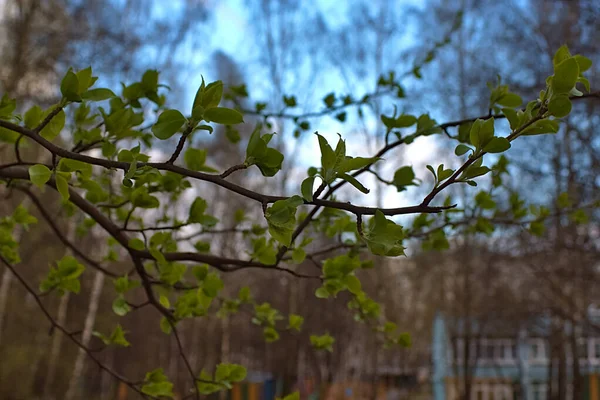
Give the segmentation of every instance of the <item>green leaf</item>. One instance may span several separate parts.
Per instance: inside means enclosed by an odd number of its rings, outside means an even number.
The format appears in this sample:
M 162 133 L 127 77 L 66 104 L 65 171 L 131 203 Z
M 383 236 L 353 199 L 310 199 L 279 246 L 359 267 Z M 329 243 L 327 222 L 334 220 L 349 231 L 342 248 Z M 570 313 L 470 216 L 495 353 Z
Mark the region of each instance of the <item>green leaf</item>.
M 204 281 L 208 275 L 209 271 L 209 266 L 206 264 L 202 264 L 200 265 L 196 265 L 192 267 L 192 273 L 198 281 Z
M 121 296 L 122 297 L 119 297 L 113 301 L 112 306 L 113 312 L 119 316 L 125 316 L 131 309 L 131 308 L 127 303 L 125 299 Z
M 370 251 L 375 255 L 388 256 L 395 256 L 404 255 L 404 251 L 403 240 L 405 236 L 403 228 L 392 221 L 385 218 L 385 215 L 378 209 L 371 221 L 369 229 L 364 233 L 364 238 Z
M 567 192 L 563 192 L 558 196 L 557 203 L 557 204 L 559 208 L 564 208 L 571 207 L 572 203 Z
M 58 164 L 58 170 L 65 172 L 77 172 L 82 178 L 86 179 L 90 179 L 92 175 L 93 170 L 92 169 L 92 165 L 88 163 L 76 160 L 68 159 L 63 157 Z
M 557 118 L 562 118 L 566 116 L 571 112 L 572 106 L 571 101 L 566 93 L 559 95 L 553 95 L 548 104 L 548 110 L 551 114 Z
M 489 119 L 484 121 L 484 120 L 479 119 L 474 122 L 471 128 L 470 134 L 470 138 L 471 144 L 475 146 L 478 150 L 482 148 L 491 140 L 494 135 L 494 117 Z
M 576 60 L 576 61 L 579 67 L 579 72 L 582 73 L 588 70 L 592 65 L 592 61 L 588 58 L 581 55 L 576 55 L 572 57 Z
M 144 383 L 141 389 L 142 393 L 155 397 L 166 397 L 173 398 L 173 385 L 164 374 L 162 367 L 151 372 L 147 373 L 145 378 Z
M 162 317 L 160 321 L 160 327 L 162 332 L 168 335 L 172 332 L 172 328 L 171 324 L 166 317 Z
M 333 171 L 336 161 L 336 155 L 335 153 L 325 138 L 317 133 L 314 133 L 317 135 L 320 149 L 321 153 L 321 163 L 325 176 L 325 181 L 329 183 L 336 177 Z
M 77 93 L 80 94 L 87 90 L 91 86 L 94 84 L 98 77 L 92 77 L 92 70 L 91 66 L 81 70 L 76 73 L 79 85 Z
M 188 147 L 184 154 L 184 161 L 186 166 L 190 169 L 194 171 L 198 171 L 203 170 L 206 159 L 207 154 L 206 150 L 196 149 L 197 148 Z
M 12 217 L 15 223 L 23 225 L 27 227 L 28 225 L 33 224 L 38 222 L 37 218 L 31 215 L 25 207 L 21 204 L 13 211 Z
M 192 204 L 189 211 L 188 222 L 193 223 L 201 223 L 205 214 L 207 207 L 207 202 L 203 198 L 197 197 Z
M 56 114 L 41 131 L 40 134 L 45 140 L 51 141 L 59 135 L 65 124 L 66 116 L 63 110 L 62 110 Z M 52 108 L 48 109 L 44 115 L 44 119 L 52 110 Z
M 485 210 L 493 209 L 496 207 L 496 203 L 489 192 L 481 191 L 475 196 L 475 201 L 476 205 Z
M 250 301 L 251 299 L 250 287 L 245 286 L 239 289 L 238 298 L 241 302 L 246 303 Z
M 414 185 L 415 175 L 412 166 L 403 166 L 396 171 L 394 175 L 393 183 L 396 187 L 398 192 L 406 190 L 406 187 L 409 186 Z
M 306 253 L 304 249 L 300 248 L 295 248 L 292 253 L 292 261 L 297 264 L 301 263 L 305 260 L 306 256 Z
M 159 72 L 156 70 L 146 70 L 143 75 L 140 83 L 144 90 L 148 92 L 156 92 L 158 89 L 158 84 Z
M 439 183 L 445 180 L 451 176 L 454 171 L 455 170 L 449 169 L 444 169 L 444 164 L 440 164 L 442 165 L 439 165 L 437 171 L 437 175 L 438 183 Z
M 214 272 L 209 272 L 203 281 L 202 290 L 205 295 L 211 298 L 217 297 L 218 292 L 224 288 L 224 284 L 218 274 Z
M 121 324 L 118 324 L 113 331 L 110 336 L 109 341 L 110 342 L 106 344 L 114 344 L 126 347 L 130 347 L 130 343 L 126 340 L 125 336 L 125 332 L 120 325 Z
M 245 165 L 256 165 L 264 176 L 274 176 L 281 168 L 284 157 L 282 153 L 275 149 L 267 146 L 272 136 L 271 134 L 260 135 L 260 124 L 253 132 L 249 140 L 246 151 L 246 156 Z
M 333 107 L 333 104 L 334 106 L 336 100 L 335 95 L 334 93 L 331 93 L 326 96 L 325 96 L 323 100 L 326 106 L 329 108 Z
M 504 107 L 509 107 L 514 108 L 519 107 L 522 103 L 522 98 L 518 95 L 514 93 L 508 93 L 500 97 L 496 102 L 496 103 Z
M 562 93 L 568 93 L 576 84 L 579 73 L 579 67 L 575 58 L 568 58 L 556 65 L 554 69 L 554 75 L 552 81 L 552 87 L 555 93 L 559 94 Z
M 42 119 L 44 114 L 42 110 L 38 105 L 34 105 L 25 113 L 24 118 L 24 122 L 26 127 L 33 129 L 40 123 Z
M 305 201 L 299 196 L 292 196 L 291 198 L 274 202 L 273 205 L 266 210 L 265 215 L 269 228 L 269 232 L 273 238 L 282 244 L 289 247 L 291 245 L 292 235 L 295 228 L 296 220 L 295 216 L 297 207 Z
M 127 292 L 140 286 L 140 281 L 136 280 L 132 280 L 127 276 L 122 276 L 124 277 L 120 277 L 113 280 L 113 283 L 115 287 L 115 291 L 120 294 L 123 294 Z
M 438 126 L 436 121 L 432 119 L 428 114 L 423 114 L 418 118 L 417 125 L 417 132 L 421 135 L 427 136 L 430 135 L 442 132 L 442 129 Z
M 85 100 L 94 101 L 101 101 L 109 99 L 116 97 L 116 94 L 111 90 L 107 88 L 95 88 L 97 89 L 92 89 L 82 93 L 81 97 Z
M 221 107 L 212 107 L 214 108 L 207 109 L 204 113 L 204 119 L 208 121 L 213 122 L 220 124 L 229 125 L 239 124 L 244 122 L 243 116 L 239 111 L 227 108 Z
M 512 131 L 516 130 L 520 126 L 519 121 L 518 113 L 514 109 L 508 108 L 502 108 L 502 113 L 506 116 L 511 128 Z
M 282 400 L 300 400 L 300 392 L 298 391 L 295 392 L 290 394 L 284 397 Z
M 29 173 L 31 182 L 40 188 L 44 187 L 44 186 L 49 180 L 53 172 L 45 166 L 40 164 L 36 164 L 36 165 L 29 167 Z
M 66 74 L 61 82 L 60 90 L 63 97 L 64 98 L 69 101 L 80 101 L 81 99 L 79 92 L 79 81 L 77 75 L 70 69 Z
M 559 128 L 559 122 L 555 120 L 543 119 L 533 124 L 522 131 L 522 135 L 529 135 L 550 134 L 554 134 L 558 132 Z
M 81 264 L 72 256 L 65 256 L 56 263 L 56 267 L 52 267 L 49 272 L 47 277 L 40 283 L 40 290 L 43 292 L 47 292 L 53 289 L 58 289 L 60 293 L 67 291 L 79 293 L 80 287 L 79 278 L 86 268 Z
M 320 336 L 316 335 L 311 335 L 310 340 L 313 347 L 318 350 L 326 350 L 332 353 L 333 349 L 333 345 L 335 340 L 330 334 L 325 334 Z
M 360 183 L 357 179 L 350 175 L 343 173 L 345 174 L 338 174 L 338 177 L 346 181 L 360 191 L 365 194 L 367 194 L 371 191 L 368 189 Z
M 460 178 L 462 180 L 466 179 L 470 179 L 487 174 L 492 170 L 486 166 L 480 166 L 472 165 L 464 171 Z M 473 186 L 477 186 L 475 185 L 477 184 L 473 185 L 471 183 L 467 182 L 469 184 Z
M 553 57 L 553 65 L 556 66 L 562 62 L 563 61 L 571 57 L 571 53 L 566 45 L 562 45 L 556 52 Z
M 128 243 L 128 247 L 129 247 L 136 250 L 142 251 L 145 249 L 145 245 L 143 241 L 141 239 L 137 238 L 131 238 Z
M 297 105 L 297 101 L 295 96 L 288 96 L 284 95 L 283 98 L 284 103 L 286 106 L 287 107 L 296 107 Z
M 347 275 L 344 280 L 346 285 L 348 289 L 351 293 L 356 294 L 360 293 L 362 290 L 362 286 L 360 280 L 354 275 Z
M 314 176 L 304 179 L 301 185 L 301 193 L 303 198 L 308 202 L 312 202 L 313 200 L 313 188 L 314 186 L 315 176 Z
M 16 100 L 14 99 L 9 98 L 7 93 L 4 93 L 1 99 L 0 100 L 0 119 L 3 119 L 10 120 L 16 108 Z
M 490 153 L 500 153 L 508 150 L 511 146 L 510 142 L 506 138 L 502 137 L 493 137 L 483 148 L 484 151 Z
M 352 171 L 361 169 L 374 163 L 381 159 L 377 157 L 366 158 L 362 157 L 345 157 L 336 170 L 340 174 Z
M 171 109 L 165 111 L 159 116 L 158 120 L 154 126 L 153 124 L 152 130 L 153 134 L 160 140 L 164 140 L 168 139 L 181 129 L 181 127 L 185 124 L 187 120 L 179 111 Z
M 213 82 L 206 86 L 203 96 L 201 106 L 206 110 L 218 106 L 221 100 L 223 92 L 223 82 L 219 80 L 214 82 Z
M 577 82 L 578 82 L 583 84 L 585 89 L 589 94 L 590 91 L 590 84 L 588 79 L 582 76 L 579 76 Z
M 304 319 L 302 316 L 294 314 L 290 314 L 288 318 L 288 329 L 294 330 L 300 333 Z
M 461 156 L 468 152 L 472 150 L 470 147 L 464 144 L 459 144 L 455 149 L 455 155 L 460 156 Z
M 267 343 L 271 343 L 276 341 L 278 340 L 280 336 L 276 329 L 272 327 L 268 326 L 263 329 L 263 335 Z
M 62 174 L 61 173 L 57 173 L 56 175 L 55 173 L 55 180 L 57 189 L 61 196 L 64 201 L 67 201 L 70 197 L 68 181 L 66 177 Z

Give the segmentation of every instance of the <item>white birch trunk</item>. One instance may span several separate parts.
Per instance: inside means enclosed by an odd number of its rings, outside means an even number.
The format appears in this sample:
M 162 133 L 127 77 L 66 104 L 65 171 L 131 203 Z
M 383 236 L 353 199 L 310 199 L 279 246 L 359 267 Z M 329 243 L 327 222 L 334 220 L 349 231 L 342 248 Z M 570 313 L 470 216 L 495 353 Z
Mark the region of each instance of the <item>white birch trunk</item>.
M 9 268 L 5 268 L 2 275 L 2 279 L 0 285 L 0 345 L 2 342 L 2 336 L 4 328 L 4 321 L 6 317 L 6 306 L 8 301 L 8 297 L 10 290 L 13 275 Z M 14 236 L 15 240 L 20 244 L 24 231 L 23 225 L 18 225 L 15 229 Z M 21 204 L 21 205 L 27 209 L 28 209 L 32 201 L 27 196 Z
M 54 381 L 56 376 L 57 368 L 56 364 L 62 347 L 62 333 L 54 331 L 53 333 L 48 364 L 48 370 L 44 387 L 42 399 L 54 399 L 53 390 Z M 68 306 L 70 296 L 70 292 L 67 292 L 61 297 L 56 319 L 57 324 L 64 326 L 67 318 Z M 68 241 L 72 243 L 74 241 L 75 233 L 75 229 L 74 222 L 69 221 L 66 236 Z M 72 252 L 70 248 L 66 248 L 65 255 L 72 255 Z
M 98 308 L 98 306 L 103 287 L 105 275 L 102 271 L 97 271 L 94 280 L 90 297 L 90 301 L 82 335 L 82 345 L 86 347 L 88 346 L 92 335 L 92 331 L 94 326 Z M 67 392 L 65 396 L 65 400 L 73 400 L 77 394 L 79 387 L 79 382 L 85 366 L 86 354 L 82 348 L 79 348 L 74 367 Z

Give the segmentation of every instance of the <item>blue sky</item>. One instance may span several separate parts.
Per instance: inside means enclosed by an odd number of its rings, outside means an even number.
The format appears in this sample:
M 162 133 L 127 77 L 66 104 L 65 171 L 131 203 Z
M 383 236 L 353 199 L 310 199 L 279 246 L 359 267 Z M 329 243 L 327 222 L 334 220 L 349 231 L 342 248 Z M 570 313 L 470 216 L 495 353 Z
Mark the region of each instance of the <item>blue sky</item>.
M 257 42 L 256 31 L 249 21 L 251 17 L 245 0 L 205 0 L 211 17 L 205 29 L 206 35 L 200 39 L 203 49 L 188 56 L 192 59 L 190 64 L 199 69 L 198 73 L 188 73 L 186 104 L 191 104 L 197 87 L 201 84 L 201 74 L 208 82 L 217 79 L 217 73 L 211 65 L 211 58 L 213 51 L 219 50 L 233 57 L 241 68 L 253 101 L 265 101 L 268 93 L 261 84 L 264 80 L 264 68 L 256 62 L 257 58 L 255 52 L 260 51 Z M 359 127 L 351 123 L 341 124 L 332 118 L 326 117 L 313 121 L 313 126 L 333 144 L 337 141 L 339 132 L 347 140 L 348 154 L 355 156 L 367 156 L 375 152 L 375 147 L 365 151 L 364 133 L 356 133 Z M 397 153 L 388 155 L 392 160 L 386 163 L 387 167 L 383 170 L 386 177 L 390 180 L 396 168 L 412 163 L 419 178 L 426 178 L 428 173 L 424 165 L 431 161 L 437 147 L 433 138 L 424 138 L 416 141 L 411 147 L 410 153 L 401 156 Z M 347 92 L 346 87 L 337 70 L 330 67 L 318 71 L 318 79 L 321 84 L 312 89 L 313 98 L 294 111 L 300 113 L 304 110 L 317 110 L 323 108 L 322 97 L 332 91 L 339 94 Z M 346 10 L 353 2 L 319 0 L 313 3 L 320 11 L 329 26 L 340 26 L 346 22 Z M 310 134 L 303 142 L 299 150 L 297 161 L 300 173 L 309 166 L 320 164 L 320 157 L 316 137 Z M 408 193 L 398 194 L 392 187 L 384 193 L 382 206 L 392 207 L 410 202 Z M 358 90 L 352 94 L 358 98 L 373 88 L 377 77 L 372 74 L 363 83 L 355 84 Z M 375 199 L 371 195 L 367 196 L 349 191 L 348 195 L 361 204 L 374 204 Z M 409 31 L 398 45 L 399 49 L 412 45 L 411 35 L 418 33 Z M 375 132 L 376 124 L 375 117 L 366 120 L 366 130 L 370 133 Z M 373 188 L 376 182 L 371 177 L 363 176 L 360 180 L 368 187 Z M 399 2 L 401 4 L 417 6 L 422 5 L 420 1 L 412 0 Z M 406 71 L 408 66 L 399 66 L 397 72 Z M 169 10 L 163 9 L 161 13 L 168 16 Z M 302 93 L 303 88 L 298 86 L 296 93 Z M 403 158 L 400 165 L 393 160 Z M 347 114 L 351 115 L 357 111 L 350 109 Z M 284 163 L 284 168 L 291 168 L 292 165 Z M 177 3 L 172 3 L 167 7 L 177 7 Z M 303 99 L 299 98 L 299 102 L 303 103 Z

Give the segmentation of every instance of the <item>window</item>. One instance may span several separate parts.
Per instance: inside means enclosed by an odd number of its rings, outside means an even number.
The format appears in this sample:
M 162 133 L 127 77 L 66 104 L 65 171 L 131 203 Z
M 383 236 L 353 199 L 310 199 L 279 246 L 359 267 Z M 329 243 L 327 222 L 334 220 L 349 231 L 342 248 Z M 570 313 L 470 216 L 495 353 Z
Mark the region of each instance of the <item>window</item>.
M 530 339 L 529 355 L 529 359 L 534 362 L 541 362 L 546 361 L 547 355 L 545 349 L 545 344 L 543 339 Z
M 537 383 L 532 385 L 531 386 L 531 394 L 529 397 L 533 400 L 546 400 L 547 396 L 547 384 L 545 383 Z
M 589 339 L 584 337 L 585 338 L 579 338 L 578 341 L 578 357 L 580 361 L 585 363 L 588 361 L 589 355 L 589 342 L 588 344 Z
M 517 359 L 517 346 L 514 340 L 505 339 L 500 341 L 498 345 L 500 350 L 501 350 L 501 354 L 499 358 L 501 363 L 507 364 L 514 363 Z
M 464 340 L 462 339 L 457 339 L 455 348 L 457 353 L 455 359 L 458 363 L 462 363 L 464 359 L 464 350 L 465 352 L 464 344 Z
M 509 383 L 478 383 L 473 386 L 470 398 L 473 400 L 512 400 L 514 396 L 513 391 L 512 385 Z
M 510 384 L 497 384 L 494 388 L 494 400 L 512 400 L 513 398 L 513 392 L 512 388 Z
M 589 349 L 589 359 L 590 363 L 599 364 L 600 364 L 600 338 L 589 339 L 588 347 Z
M 483 359 L 491 361 L 495 359 L 495 350 L 494 341 L 489 340 L 485 340 L 483 344 L 483 348 L 484 350 L 481 355 Z

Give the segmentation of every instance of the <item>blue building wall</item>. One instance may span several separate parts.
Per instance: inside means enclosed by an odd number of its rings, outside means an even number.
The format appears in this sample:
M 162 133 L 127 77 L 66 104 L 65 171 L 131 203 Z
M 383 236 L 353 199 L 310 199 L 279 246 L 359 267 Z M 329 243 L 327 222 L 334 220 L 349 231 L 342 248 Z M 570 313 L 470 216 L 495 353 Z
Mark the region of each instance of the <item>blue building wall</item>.
M 481 359 L 470 367 L 470 375 L 477 379 L 501 379 L 506 382 L 517 383 L 522 389 L 521 398 L 525 400 L 535 400 L 528 397 L 532 392 L 533 385 L 539 385 L 548 381 L 548 359 L 532 360 L 530 356 L 535 355 L 531 346 L 531 340 L 541 337 L 549 325 L 547 321 L 535 325 L 543 331 L 514 330 L 517 334 L 505 338 L 516 340 L 516 357 L 509 362 L 499 363 L 485 363 Z M 443 314 L 437 313 L 433 323 L 432 354 L 432 388 L 434 400 L 447 400 L 447 389 L 448 382 L 461 376 L 463 371 L 461 364 L 457 367 L 454 363 L 449 326 Z M 580 363 L 581 374 L 591 376 L 598 386 L 598 375 L 600 371 L 600 357 L 595 355 L 594 363 Z M 591 339 L 600 344 L 600 337 L 595 333 L 596 338 Z M 569 378 L 572 369 L 567 367 L 567 377 Z M 586 341 L 586 347 L 596 350 Z M 479 327 L 474 326 L 473 332 L 477 332 Z M 567 334 L 571 328 L 567 326 Z M 481 338 L 486 339 L 483 334 Z

